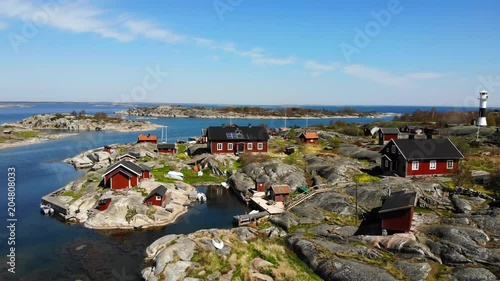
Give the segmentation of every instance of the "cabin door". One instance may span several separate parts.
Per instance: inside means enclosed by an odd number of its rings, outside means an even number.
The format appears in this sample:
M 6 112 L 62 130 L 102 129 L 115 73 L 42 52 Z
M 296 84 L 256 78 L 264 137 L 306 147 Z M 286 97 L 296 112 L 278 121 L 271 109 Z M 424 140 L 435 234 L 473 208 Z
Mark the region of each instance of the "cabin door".
M 237 144 L 236 152 L 238 153 L 246 151 L 245 150 L 245 143 L 241 142 Z

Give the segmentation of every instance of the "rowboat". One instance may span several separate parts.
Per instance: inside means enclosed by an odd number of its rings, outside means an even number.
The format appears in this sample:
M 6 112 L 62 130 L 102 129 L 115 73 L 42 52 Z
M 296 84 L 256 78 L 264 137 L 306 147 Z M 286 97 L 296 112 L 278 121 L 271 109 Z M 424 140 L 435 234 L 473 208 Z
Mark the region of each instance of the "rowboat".
M 50 204 L 45 204 L 47 205 L 41 204 L 40 203 L 41 212 L 46 215 L 50 214 L 51 216 L 54 212 L 54 209 L 52 208 Z
M 183 181 L 184 177 L 184 175 L 180 172 L 173 171 L 169 171 L 167 174 L 167 177 L 173 179 Z
M 225 182 L 221 182 L 221 185 L 227 189 L 229 188 L 229 184 Z
M 218 249 L 222 249 L 224 246 L 224 242 L 220 239 L 216 237 L 212 239 L 212 243 L 215 248 Z

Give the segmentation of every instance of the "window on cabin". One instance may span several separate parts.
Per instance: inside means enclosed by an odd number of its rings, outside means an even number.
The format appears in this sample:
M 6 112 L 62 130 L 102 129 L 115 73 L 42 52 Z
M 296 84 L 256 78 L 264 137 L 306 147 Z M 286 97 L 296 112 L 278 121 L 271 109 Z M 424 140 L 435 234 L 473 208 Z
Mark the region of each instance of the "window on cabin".
M 253 148 L 253 144 L 252 143 L 248 143 L 247 146 L 247 150 L 252 150 Z
M 412 170 L 419 170 L 419 161 L 412 161 Z
M 388 168 L 389 164 L 389 160 L 385 160 L 385 167 Z
M 393 145 L 391 147 L 391 153 L 394 154 L 396 153 L 396 147 L 397 146 Z
M 233 143 L 228 143 L 227 146 L 228 151 L 229 150 L 233 150 Z
M 156 198 L 156 200 L 161 201 L 162 197 L 157 195 Z
M 431 160 L 429 163 L 429 168 L 430 170 L 434 170 L 438 167 L 437 166 L 436 160 Z
M 258 143 L 258 148 L 257 146 L 258 150 L 263 150 L 263 143 Z
M 447 160 L 447 169 L 453 169 L 454 163 L 454 161 L 452 160 Z
M 217 150 L 222 150 L 223 148 L 223 147 L 222 143 L 217 143 Z

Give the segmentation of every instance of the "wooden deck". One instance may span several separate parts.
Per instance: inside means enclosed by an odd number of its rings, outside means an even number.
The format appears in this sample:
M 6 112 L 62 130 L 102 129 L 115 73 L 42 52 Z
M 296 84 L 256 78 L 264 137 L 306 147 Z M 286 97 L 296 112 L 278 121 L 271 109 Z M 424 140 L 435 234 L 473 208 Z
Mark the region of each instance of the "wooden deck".
M 252 198 L 251 199 L 251 203 L 257 206 L 258 206 L 261 211 L 265 211 L 271 214 L 272 215 L 282 213 L 285 211 L 285 207 L 283 202 L 276 202 L 272 205 L 268 205 L 268 201 L 270 201 L 260 197 L 254 197 Z

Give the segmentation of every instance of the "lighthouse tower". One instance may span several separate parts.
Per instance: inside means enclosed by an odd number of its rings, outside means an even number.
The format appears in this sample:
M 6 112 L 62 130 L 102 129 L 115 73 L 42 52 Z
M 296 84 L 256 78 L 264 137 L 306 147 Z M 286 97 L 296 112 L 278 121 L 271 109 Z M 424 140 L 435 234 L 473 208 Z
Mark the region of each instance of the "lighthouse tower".
M 479 94 L 480 105 L 479 110 L 479 116 L 477 120 L 477 126 L 487 126 L 486 114 L 486 110 L 488 97 L 488 92 L 484 90 L 481 90 Z

